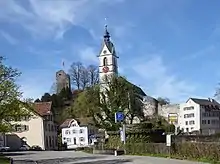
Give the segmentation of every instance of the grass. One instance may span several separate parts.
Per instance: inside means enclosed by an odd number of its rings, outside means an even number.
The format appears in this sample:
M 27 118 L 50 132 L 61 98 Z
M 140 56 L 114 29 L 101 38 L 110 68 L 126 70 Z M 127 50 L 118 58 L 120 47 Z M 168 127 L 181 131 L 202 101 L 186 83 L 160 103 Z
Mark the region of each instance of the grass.
M 3 156 L 0 156 L 0 164 L 10 164 L 10 159 L 7 158 Z
M 199 159 L 186 158 L 173 155 L 169 156 L 170 155 L 158 154 L 126 154 L 128 155 L 143 156 L 159 157 L 160 158 L 169 158 L 173 159 L 184 160 L 195 161 L 208 163 L 213 164 L 220 164 L 220 161 L 215 161 L 212 159 L 201 158 Z

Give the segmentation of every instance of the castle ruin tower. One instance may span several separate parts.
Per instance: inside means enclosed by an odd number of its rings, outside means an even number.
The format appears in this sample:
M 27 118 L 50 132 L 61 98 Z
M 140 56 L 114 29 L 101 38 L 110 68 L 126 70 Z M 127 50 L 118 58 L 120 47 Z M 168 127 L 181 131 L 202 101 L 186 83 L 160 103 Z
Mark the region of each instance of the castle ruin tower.
M 67 88 L 71 89 L 70 78 L 70 76 L 66 73 L 64 72 L 66 71 L 61 70 L 57 72 L 56 73 L 56 90 L 57 94 L 61 92 L 62 89 Z
M 102 46 L 99 56 L 98 54 L 99 60 L 99 81 L 101 85 L 102 86 L 104 87 L 106 83 L 106 80 L 112 76 L 117 76 L 118 74 L 118 63 L 117 61 L 118 57 L 116 54 L 115 48 L 113 44 L 110 39 L 110 35 L 107 28 L 107 24 L 105 27 L 105 31 L 104 33 Z

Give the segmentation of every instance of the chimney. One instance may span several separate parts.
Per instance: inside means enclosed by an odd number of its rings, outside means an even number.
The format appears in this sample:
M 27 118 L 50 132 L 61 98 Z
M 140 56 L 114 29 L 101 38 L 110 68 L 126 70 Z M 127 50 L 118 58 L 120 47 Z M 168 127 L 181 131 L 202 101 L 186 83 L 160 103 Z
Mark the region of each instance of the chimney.
M 213 102 L 213 99 L 212 98 L 208 98 L 209 101 L 212 102 Z

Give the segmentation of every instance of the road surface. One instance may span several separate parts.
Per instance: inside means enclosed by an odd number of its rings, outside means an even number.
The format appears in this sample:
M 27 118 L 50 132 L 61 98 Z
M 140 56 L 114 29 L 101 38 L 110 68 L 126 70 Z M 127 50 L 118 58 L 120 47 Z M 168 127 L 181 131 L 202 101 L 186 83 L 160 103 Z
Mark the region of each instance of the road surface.
M 7 157 L 12 157 L 14 160 L 14 164 L 199 164 L 199 162 L 184 161 L 171 159 L 161 158 L 152 157 L 140 156 L 118 156 L 116 157 L 112 155 L 97 155 L 89 154 L 81 152 L 69 151 L 39 151 L 37 152 L 31 151 L 27 152 L 14 152 L 6 153 Z

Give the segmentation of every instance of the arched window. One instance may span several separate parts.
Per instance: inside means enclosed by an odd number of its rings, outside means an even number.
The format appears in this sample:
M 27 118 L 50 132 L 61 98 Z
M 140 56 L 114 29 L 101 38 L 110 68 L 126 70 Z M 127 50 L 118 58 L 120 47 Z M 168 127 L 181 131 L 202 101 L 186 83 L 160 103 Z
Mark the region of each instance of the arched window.
M 103 61 L 103 65 L 106 66 L 108 65 L 107 61 L 107 57 L 104 57 Z

